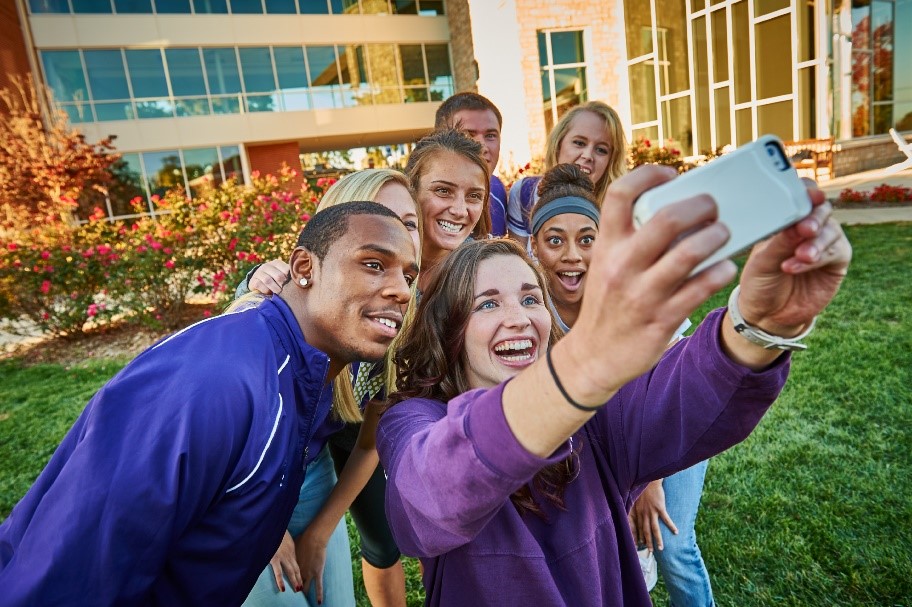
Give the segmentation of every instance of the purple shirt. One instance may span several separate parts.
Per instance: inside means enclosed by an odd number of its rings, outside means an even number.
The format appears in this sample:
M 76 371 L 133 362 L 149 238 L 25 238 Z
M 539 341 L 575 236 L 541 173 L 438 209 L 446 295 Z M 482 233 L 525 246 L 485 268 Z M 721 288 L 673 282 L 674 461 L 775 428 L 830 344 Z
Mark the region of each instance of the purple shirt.
M 491 223 L 491 234 L 498 237 L 507 236 L 507 216 L 506 203 L 507 197 L 505 187 L 500 179 L 496 175 L 491 175 L 490 188 L 489 204 Z
M 387 514 L 396 541 L 403 553 L 422 557 L 428 605 L 464 605 L 470 596 L 472 605 L 651 605 L 625 515 L 646 482 L 672 475 L 745 439 L 780 392 L 788 373 L 788 354 L 765 372 L 755 373 L 732 362 L 721 350 L 718 337 L 723 310 L 711 313 L 693 336 L 670 348 L 653 370 L 625 386 L 551 458 L 541 459 L 525 451 L 508 427 L 502 408 L 503 384 L 490 390 L 474 390 L 445 403 L 427 399 L 412 399 L 393 406 L 381 418 L 377 439 L 382 464 L 388 475 Z M 566 511 L 539 500 L 548 519 L 518 514 L 508 497 L 543 467 L 566 457 L 572 445 L 580 457 L 580 473 L 565 491 Z

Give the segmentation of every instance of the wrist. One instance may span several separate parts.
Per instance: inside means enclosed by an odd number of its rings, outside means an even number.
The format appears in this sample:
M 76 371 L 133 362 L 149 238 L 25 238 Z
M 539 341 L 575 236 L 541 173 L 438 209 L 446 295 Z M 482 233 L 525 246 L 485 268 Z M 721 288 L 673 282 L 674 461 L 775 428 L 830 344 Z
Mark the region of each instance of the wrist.
M 575 340 L 569 335 L 552 347 L 552 359 L 556 372 L 570 396 L 578 403 L 588 407 L 597 407 L 605 403 L 614 391 L 604 383 L 605 374 L 603 369 L 596 368 L 591 357 L 587 358 L 578 356 L 576 352 L 589 350 L 575 347 Z
M 747 318 L 743 314 L 740 307 L 740 284 L 731 293 L 728 303 L 728 316 L 731 320 L 734 331 L 743 338 L 752 343 L 769 350 L 804 350 L 807 346 L 800 341 L 811 333 L 816 323 L 816 316 L 810 322 L 797 325 L 789 325 L 775 322 L 768 319 L 750 320 L 750 311 Z

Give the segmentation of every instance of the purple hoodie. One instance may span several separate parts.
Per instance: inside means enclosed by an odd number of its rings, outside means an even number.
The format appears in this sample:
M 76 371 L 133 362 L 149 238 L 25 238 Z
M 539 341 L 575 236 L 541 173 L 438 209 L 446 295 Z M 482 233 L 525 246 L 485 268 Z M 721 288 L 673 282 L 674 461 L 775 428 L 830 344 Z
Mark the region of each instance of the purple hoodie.
M 291 310 L 280 298 L 273 298 L 250 310 L 209 319 L 169 337 L 139 355 L 94 396 L 29 491 L 0 527 L 0 601 L 4 606 L 97 605 L 240 605 L 278 546 L 299 496 L 309 440 L 330 411 L 332 390 L 325 384 L 330 359 L 307 343 Z
M 412 399 L 393 406 L 381 418 L 377 439 L 382 464 L 388 475 L 387 516 L 401 552 L 422 558 L 428 605 L 651 605 L 626 516 L 643 485 L 706 459 L 745 439 L 778 395 L 788 374 L 789 356 L 785 355 L 769 369 L 757 374 L 732 362 L 721 350 L 718 335 L 724 310 L 712 312 L 692 336 L 671 348 L 652 371 L 626 385 L 558 451 L 545 460 L 528 453 L 518 442 L 506 423 L 502 403 L 503 384 L 490 390 L 474 390 L 445 403 L 427 399 Z M 579 475 L 565 490 L 566 511 L 540 500 L 548 520 L 530 514 L 520 515 L 508 498 L 545 466 L 565 458 L 572 447 L 580 457 Z

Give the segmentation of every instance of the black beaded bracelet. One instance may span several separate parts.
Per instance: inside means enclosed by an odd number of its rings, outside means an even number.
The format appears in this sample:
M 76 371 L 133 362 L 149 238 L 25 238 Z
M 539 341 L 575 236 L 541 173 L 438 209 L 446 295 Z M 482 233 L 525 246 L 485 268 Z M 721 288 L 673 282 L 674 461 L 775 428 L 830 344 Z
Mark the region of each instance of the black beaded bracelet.
M 562 395 L 568 403 L 579 410 L 590 413 L 601 409 L 603 405 L 591 406 L 585 406 L 575 401 L 568 393 L 559 379 L 554 367 L 551 356 L 551 350 L 549 347 L 546 351 L 546 361 L 550 372 L 555 384 Z

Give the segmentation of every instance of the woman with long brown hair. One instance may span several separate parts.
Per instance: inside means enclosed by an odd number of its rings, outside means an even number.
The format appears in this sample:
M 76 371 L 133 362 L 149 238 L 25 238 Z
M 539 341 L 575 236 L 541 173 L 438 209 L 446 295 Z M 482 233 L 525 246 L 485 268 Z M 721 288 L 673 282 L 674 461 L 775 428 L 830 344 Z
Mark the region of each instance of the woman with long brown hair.
M 721 451 L 745 438 L 777 396 L 788 374 L 789 355 L 783 353 L 832 299 L 847 269 L 852 250 L 818 190 L 809 193 L 815 208 L 811 216 L 754 249 L 728 307 L 711 313 L 690 338 L 665 351 L 667 343 L 687 315 L 736 276 L 736 266 L 726 260 L 690 278 L 689 272 L 727 240 L 728 230 L 716 221 L 715 203 L 703 197 L 673 205 L 637 232 L 632 227 L 631 204 L 640 193 L 673 177 L 665 169 L 647 166 L 612 184 L 600 214 L 601 235 L 594 247 L 585 296 L 573 330 L 556 344 L 544 281 L 518 246 L 507 241 L 474 241 L 450 253 L 431 282 L 397 354 L 399 391 L 379 422 L 376 445 L 388 477 L 387 515 L 400 549 L 423 560 L 428 605 L 496 604 L 651 605 L 625 515 L 642 486 Z M 762 334 L 776 346 L 769 350 L 744 336 Z

